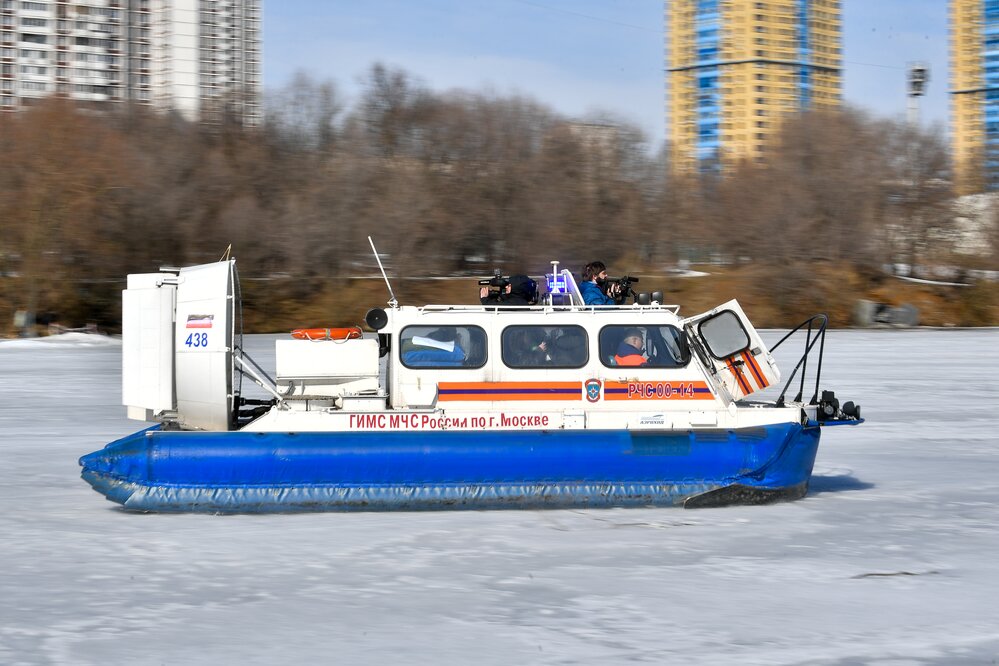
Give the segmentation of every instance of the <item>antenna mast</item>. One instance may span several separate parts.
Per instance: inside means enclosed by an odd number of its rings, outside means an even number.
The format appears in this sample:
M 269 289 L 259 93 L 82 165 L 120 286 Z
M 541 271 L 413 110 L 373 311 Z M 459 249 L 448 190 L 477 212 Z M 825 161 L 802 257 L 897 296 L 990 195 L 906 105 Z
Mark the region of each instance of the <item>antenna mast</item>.
M 375 257 L 377 263 L 387 287 L 390 297 L 388 304 L 391 308 L 395 309 L 398 305 L 398 301 L 395 296 L 392 288 L 384 269 L 378 253 L 372 240 L 371 236 L 367 236 L 368 240 Z

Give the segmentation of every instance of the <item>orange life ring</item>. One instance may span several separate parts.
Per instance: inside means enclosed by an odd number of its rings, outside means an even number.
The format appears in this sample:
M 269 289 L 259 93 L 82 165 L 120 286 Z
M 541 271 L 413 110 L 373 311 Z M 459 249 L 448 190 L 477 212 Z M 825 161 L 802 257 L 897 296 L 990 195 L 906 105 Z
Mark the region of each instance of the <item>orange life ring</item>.
M 330 328 L 314 328 L 296 329 L 291 331 L 291 335 L 294 339 L 305 340 L 338 340 L 357 339 L 362 337 L 362 329 L 356 327 Z

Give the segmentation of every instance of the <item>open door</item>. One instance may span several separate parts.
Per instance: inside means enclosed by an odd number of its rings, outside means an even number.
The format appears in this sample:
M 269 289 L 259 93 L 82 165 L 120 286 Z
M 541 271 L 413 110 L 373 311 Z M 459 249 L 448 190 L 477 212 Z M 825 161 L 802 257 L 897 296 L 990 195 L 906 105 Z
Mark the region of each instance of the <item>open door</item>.
M 176 292 L 176 273 L 129 274 L 127 278 L 127 287 L 122 293 L 122 402 L 127 408 L 128 418 L 145 421 L 153 421 L 168 413 L 174 413 L 176 409 L 174 385 L 174 316 Z
M 737 400 L 769 386 L 780 380 L 780 373 L 772 356 L 736 300 L 732 300 L 708 312 L 682 321 L 692 348 L 712 372 L 717 384 L 728 392 L 733 400 Z

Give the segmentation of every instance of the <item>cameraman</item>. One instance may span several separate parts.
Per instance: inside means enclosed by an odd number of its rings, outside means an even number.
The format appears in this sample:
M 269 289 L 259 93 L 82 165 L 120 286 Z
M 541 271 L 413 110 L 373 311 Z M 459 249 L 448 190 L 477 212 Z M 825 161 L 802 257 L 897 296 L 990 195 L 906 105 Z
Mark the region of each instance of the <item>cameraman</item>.
M 599 261 L 594 261 L 585 266 L 582 273 L 582 280 L 579 286 L 585 305 L 614 305 L 621 286 L 614 282 L 607 286 L 607 293 L 605 294 L 602 288 L 606 283 L 607 273 L 605 264 Z
M 492 291 L 487 287 L 480 287 L 480 302 L 484 305 L 494 305 L 498 304 L 509 305 L 533 305 L 537 303 L 537 286 L 534 280 L 525 275 L 512 275 L 506 285 L 498 291 Z

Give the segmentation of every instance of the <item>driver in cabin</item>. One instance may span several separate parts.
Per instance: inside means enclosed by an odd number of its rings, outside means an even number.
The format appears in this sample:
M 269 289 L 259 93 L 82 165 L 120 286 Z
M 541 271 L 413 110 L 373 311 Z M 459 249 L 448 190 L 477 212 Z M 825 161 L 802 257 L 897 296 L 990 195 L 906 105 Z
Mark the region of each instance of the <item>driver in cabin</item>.
M 643 356 L 644 345 L 642 332 L 636 328 L 631 328 L 626 330 L 624 337 L 618 347 L 614 360 L 617 366 L 641 366 L 646 365 L 649 361 Z
M 582 280 L 579 286 L 583 300 L 586 305 L 616 305 L 616 299 L 620 286 L 616 283 L 612 283 L 608 286 L 606 295 L 602 287 L 606 284 L 607 276 L 605 263 L 598 261 L 594 261 L 585 266 L 582 273 Z
M 489 287 L 481 287 L 480 292 L 480 302 L 484 305 L 493 305 L 497 304 L 510 305 L 535 305 L 537 301 L 537 286 L 535 281 L 527 275 L 512 275 L 504 288 L 500 291 L 490 293 Z

